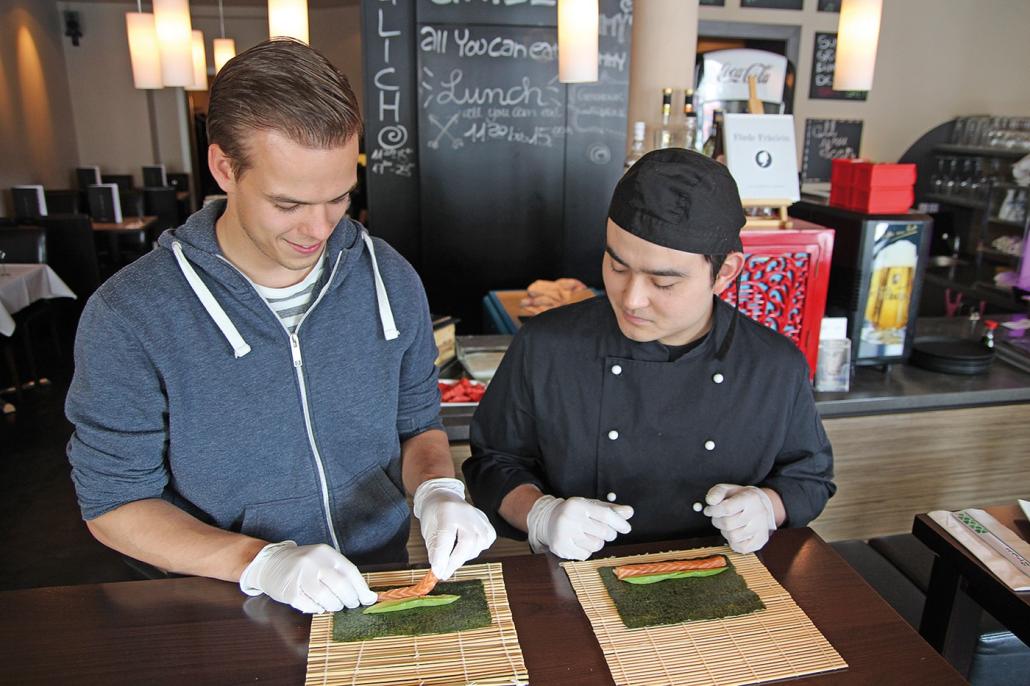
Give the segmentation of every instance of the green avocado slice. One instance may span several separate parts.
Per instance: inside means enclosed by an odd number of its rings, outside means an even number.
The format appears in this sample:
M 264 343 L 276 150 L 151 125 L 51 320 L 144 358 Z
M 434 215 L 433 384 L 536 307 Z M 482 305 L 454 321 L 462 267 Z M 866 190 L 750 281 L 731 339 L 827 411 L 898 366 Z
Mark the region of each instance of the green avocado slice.
M 631 577 L 621 580 L 628 583 L 639 585 L 651 584 L 671 579 L 712 576 L 725 571 L 728 567 L 711 569 L 682 571 Z
M 458 595 L 450 595 L 441 594 L 437 595 L 430 595 L 418 597 L 378 602 L 364 609 L 362 614 L 372 614 L 392 612 L 419 608 L 446 605 L 454 602 L 461 597 Z

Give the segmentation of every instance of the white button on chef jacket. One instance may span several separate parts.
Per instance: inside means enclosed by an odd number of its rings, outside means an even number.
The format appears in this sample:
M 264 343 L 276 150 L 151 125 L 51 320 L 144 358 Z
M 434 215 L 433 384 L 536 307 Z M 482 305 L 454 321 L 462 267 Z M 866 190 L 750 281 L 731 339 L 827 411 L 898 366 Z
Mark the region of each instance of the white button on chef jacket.
M 724 379 L 724 378 L 723 374 L 716 372 L 712 377 L 712 381 L 717 384 L 719 384 L 723 383 Z
M 616 430 L 612 430 L 608 432 L 608 438 L 613 441 L 618 439 L 619 437 L 619 432 Z
M 614 375 L 619 375 L 623 372 L 621 365 L 616 364 L 611 367 L 611 373 Z
M 611 502 L 615 502 L 617 498 L 617 497 L 616 493 L 612 492 L 608 492 L 606 496 L 607 501 Z
M 715 442 L 711 440 L 707 440 L 704 444 L 705 449 L 709 451 L 710 451 L 714 450 L 715 446 Z

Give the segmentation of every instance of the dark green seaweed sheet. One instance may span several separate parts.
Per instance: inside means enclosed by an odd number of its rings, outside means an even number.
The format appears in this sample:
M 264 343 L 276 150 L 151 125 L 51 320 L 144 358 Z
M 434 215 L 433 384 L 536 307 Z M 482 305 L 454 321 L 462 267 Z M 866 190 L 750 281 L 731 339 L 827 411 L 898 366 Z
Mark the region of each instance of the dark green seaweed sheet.
M 386 613 L 366 615 L 362 613 L 363 607 L 335 612 L 333 620 L 333 640 L 337 642 L 349 642 L 394 635 L 420 635 L 449 633 L 480 628 L 490 625 L 492 620 L 489 610 L 482 581 L 474 580 L 438 583 L 430 595 L 450 594 L 462 596 L 456 601 L 444 606 L 417 608 Z M 377 587 L 377 592 L 388 589 Z
M 687 621 L 720 618 L 751 613 L 765 607 L 757 595 L 747 587 L 743 579 L 728 560 L 729 569 L 722 573 L 707 577 L 672 579 L 648 585 L 636 585 L 620 581 L 613 572 L 614 567 L 602 567 L 597 569 L 605 586 L 608 591 L 625 626 L 631 628 L 673 624 Z

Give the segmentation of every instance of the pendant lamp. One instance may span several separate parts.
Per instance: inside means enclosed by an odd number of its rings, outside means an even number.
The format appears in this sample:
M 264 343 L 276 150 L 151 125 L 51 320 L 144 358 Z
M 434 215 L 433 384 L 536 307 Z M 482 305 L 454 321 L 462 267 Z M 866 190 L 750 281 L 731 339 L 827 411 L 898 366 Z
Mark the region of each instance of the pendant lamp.
M 192 48 L 193 80 L 191 85 L 185 88 L 189 91 L 206 91 L 208 86 L 206 56 L 203 32 L 200 30 L 192 30 Z
M 836 51 L 836 62 L 832 89 L 840 91 L 870 91 L 873 81 L 880 22 L 882 10 L 882 0 L 843 0 L 840 13 Z
M 598 38 L 599 16 L 598 0 L 558 0 L 558 25 L 559 81 L 565 83 L 597 82 L 598 78 Z
M 188 0 L 153 0 L 156 29 L 160 53 L 162 72 L 162 81 L 165 86 L 182 87 L 192 86 L 194 81 L 193 66 L 191 25 Z
M 268 0 L 269 38 L 282 37 L 293 37 L 307 44 L 309 39 L 307 0 Z
M 213 55 L 215 74 L 219 72 L 226 62 L 233 58 L 236 53 L 235 43 L 234 39 L 225 37 L 224 18 L 222 0 L 219 0 L 218 5 L 219 9 L 220 29 L 220 38 L 214 39 L 213 44 Z
M 127 33 L 133 77 L 134 87 L 138 89 L 159 89 L 163 87 L 160 56 L 157 39 L 154 14 L 142 12 L 141 4 L 138 0 L 138 12 L 134 13 L 130 12 L 125 14 Z

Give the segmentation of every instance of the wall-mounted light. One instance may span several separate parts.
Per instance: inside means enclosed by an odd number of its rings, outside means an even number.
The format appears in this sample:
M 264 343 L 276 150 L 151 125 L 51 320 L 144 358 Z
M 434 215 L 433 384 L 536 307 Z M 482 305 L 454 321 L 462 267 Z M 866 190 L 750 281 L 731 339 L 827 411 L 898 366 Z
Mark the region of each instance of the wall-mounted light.
M 219 72 L 226 62 L 233 58 L 236 53 L 235 43 L 234 39 L 225 37 L 224 18 L 222 0 L 219 0 L 220 38 L 214 39 L 213 44 L 213 55 L 215 74 Z
M 836 51 L 836 60 L 833 83 L 833 89 L 841 91 L 870 91 L 873 80 L 880 23 L 882 11 L 882 0 L 843 0 L 840 13 Z
M 558 0 L 558 24 L 559 82 L 569 83 L 593 82 L 598 80 L 598 38 L 599 16 L 598 0 Z
M 153 5 L 162 71 L 162 81 L 165 86 L 189 87 L 194 83 L 192 46 L 192 32 L 189 11 L 188 0 L 154 0 Z
M 150 13 L 143 13 L 138 1 L 139 12 L 134 13 L 130 12 L 125 14 L 127 33 L 133 77 L 134 87 L 138 89 L 159 89 L 163 87 L 160 56 L 157 40 L 154 15 Z
M 205 91 L 208 87 L 207 69 L 204 37 L 202 30 L 192 30 L 192 49 L 193 79 L 192 84 L 185 88 L 189 91 Z
M 286 36 L 295 38 L 307 44 L 309 39 L 307 0 L 268 0 L 269 36 L 271 38 Z

